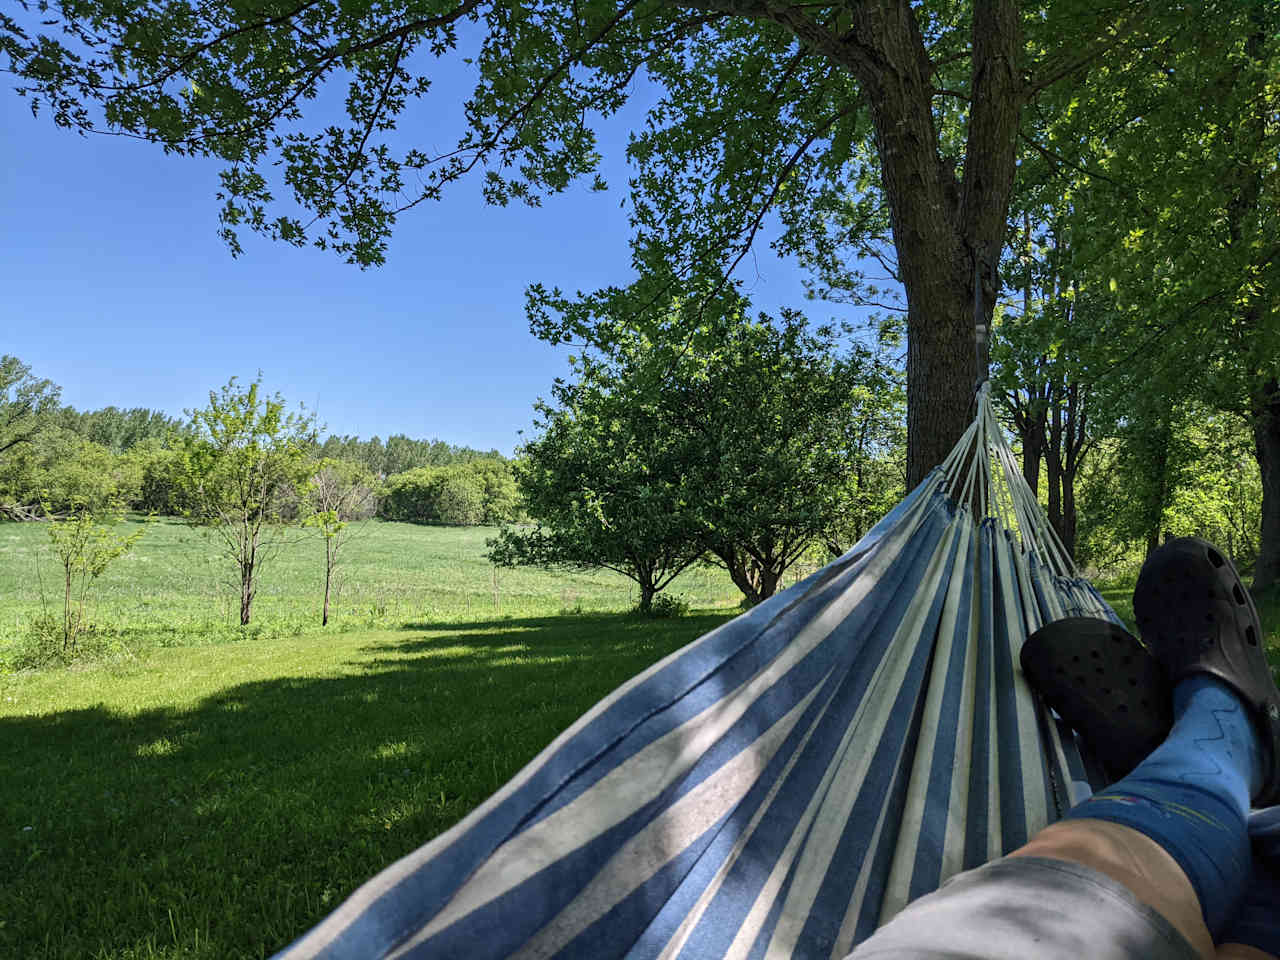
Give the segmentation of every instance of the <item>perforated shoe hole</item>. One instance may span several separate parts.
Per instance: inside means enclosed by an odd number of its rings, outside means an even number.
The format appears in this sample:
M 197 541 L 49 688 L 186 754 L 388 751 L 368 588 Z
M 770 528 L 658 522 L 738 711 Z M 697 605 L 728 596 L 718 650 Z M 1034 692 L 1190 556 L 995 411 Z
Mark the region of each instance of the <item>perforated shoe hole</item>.
M 1237 583 L 1233 585 L 1232 591 L 1233 596 L 1237 604 L 1245 606 L 1246 600 L 1240 585 Z
M 1257 646 L 1257 637 L 1253 625 L 1246 626 L 1245 634 L 1247 641 L 1250 646 Z
M 1118 710 L 1123 713 L 1127 713 L 1129 708 L 1127 704 L 1118 704 Z
M 1138 679 L 1130 677 L 1129 682 L 1130 687 L 1136 688 L 1138 685 Z
M 1222 567 L 1225 563 L 1225 558 L 1215 550 L 1210 547 L 1207 551 L 1207 557 L 1214 567 Z
M 1101 659 L 1100 653 L 1096 650 L 1092 650 L 1090 655 L 1092 659 L 1097 660 Z

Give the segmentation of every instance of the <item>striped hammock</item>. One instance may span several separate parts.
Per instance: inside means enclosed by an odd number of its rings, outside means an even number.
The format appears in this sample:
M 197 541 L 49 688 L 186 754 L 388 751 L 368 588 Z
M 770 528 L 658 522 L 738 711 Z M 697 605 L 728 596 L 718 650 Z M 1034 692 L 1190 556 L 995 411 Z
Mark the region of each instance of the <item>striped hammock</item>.
M 1071 615 L 1116 616 L 1073 567 L 1021 475 L 982 387 L 975 421 L 945 461 L 850 551 L 807 579 L 670 655 L 605 698 L 461 823 L 370 879 L 320 924 L 278 955 L 279 960 L 358 958 L 518 958 L 812 960 L 842 957 L 913 899 L 934 890 L 951 875 L 1010 852 L 1104 780 L 1096 764 L 1026 685 L 1017 663 L 1026 634 L 1046 622 Z

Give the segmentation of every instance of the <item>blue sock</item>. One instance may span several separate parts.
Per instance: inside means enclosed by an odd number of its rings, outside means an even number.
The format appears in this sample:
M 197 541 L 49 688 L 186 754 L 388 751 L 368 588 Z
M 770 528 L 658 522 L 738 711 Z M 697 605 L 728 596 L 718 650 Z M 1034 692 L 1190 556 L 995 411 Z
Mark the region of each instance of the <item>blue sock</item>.
M 1259 789 L 1263 777 L 1261 746 L 1248 710 L 1231 688 L 1207 674 L 1195 674 L 1179 682 L 1173 693 L 1175 723 L 1167 739 L 1129 775 L 1073 808 L 1063 819 L 1095 818 L 1128 826 L 1155 840 L 1174 857 L 1187 875 L 1199 899 L 1207 928 L 1216 940 L 1240 905 L 1249 879 L 1251 858 L 1247 827 L 1251 796 Z

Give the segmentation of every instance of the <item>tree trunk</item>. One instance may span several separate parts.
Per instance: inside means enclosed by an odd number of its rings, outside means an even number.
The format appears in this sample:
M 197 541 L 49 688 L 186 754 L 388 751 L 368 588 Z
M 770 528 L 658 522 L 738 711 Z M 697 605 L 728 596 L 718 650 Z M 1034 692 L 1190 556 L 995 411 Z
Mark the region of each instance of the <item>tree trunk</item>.
M 1259 551 L 1252 588 L 1255 592 L 1272 588 L 1280 579 L 1280 381 L 1270 379 L 1254 402 L 1254 434 L 1256 454 L 1261 473 L 1262 489 L 1261 525 Z
M 322 618 L 322 627 L 327 625 L 329 615 L 330 597 L 330 592 L 332 573 L 334 564 L 333 559 L 331 538 L 326 538 L 326 572 Z
M 1063 523 L 1059 535 L 1070 559 L 1075 560 L 1075 551 L 1077 524 L 1077 512 L 1074 489 L 1075 468 L 1070 473 L 1064 472 L 1062 478 L 1062 501 Z
M 766 563 L 762 564 L 750 555 L 733 549 L 723 549 L 714 551 L 729 574 L 734 583 L 742 593 L 745 605 L 754 606 L 774 595 L 781 581 L 785 571 L 780 562 L 770 557 Z
M 643 614 L 647 614 L 651 612 L 653 599 L 656 593 L 655 587 L 651 579 L 643 578 L 638 581 L 640 588 L 640 597 L 637 610 Z
M 63 650 L 67 649 L 73 645 L 71 589 L 72 591 L 72 573 L 69 564 L 65 569 L 64 615 Z
M 241 590 L 240 613 L 240 622 L 242 626 L 250 624 L 251 609 L 253 597 L 253 566 L 251 561 L 241 564 Z
M 1062 491 L 1063 470 L 1062 457 L 1063 424 L 1062 415 L 1062 393 L 1058 376 L 1055 372 L 1049 402 L 1051 408 L 1048 438 L 1046 444 L 1047 513 L 1050 524 L 1061 539 L 1063 534 Z
M 1039 488 L 1039 478 L 1045 443 L 1045 413 L 1042 409 L 1021 437 L 1023 453 L 1022 471 L 1024 479 L 1032 492 L 1038 496 Z
M 1068 422 L 1064 438 L 1065 442 L 1061 475 L 1061 501 L 1062 525 L 1058 532 L 1069 557 L 1074 561 L 1077 525 L 1077 512 L 1074 487 L 1075 479 L 1086 452 L 1087 432 L 1087 420 L 1081 393 L 1083 388 L 1077 381 L 1068 385 Z
M 1160 545 L 1160 536 L 1168 485 L 1169 447 L 1172 441 L 1172 425 L 1166 421 L 1156 426 L 1152 444 L 1152 482 L 1148 501 L 1145 505 L 1146 539 L 1146 555 L 1150 556 Z
M 1020 12 L 1014 0 L 980 0 L 974 4 L 972 93 L 963 182 L 941 153 L 932 107 L 933 68 L 912 6 L 899 0 L 869 0 L 854 7 L 855 34 L 880 57 L 856 72 L 871 111 L 885 195 L 888 201 L 900 277 L 907 294 L 908 488 L 913 487 L 941 462 L 969 423 L 978 369 L 975 347 L 975 272 L 981 284 L 981 319 L 989 328 L 997 286 L 995 268 L 1002 249 L 1015 168 L 1015 138 L 1024 94 L 1018 68 L 1022 45 Z

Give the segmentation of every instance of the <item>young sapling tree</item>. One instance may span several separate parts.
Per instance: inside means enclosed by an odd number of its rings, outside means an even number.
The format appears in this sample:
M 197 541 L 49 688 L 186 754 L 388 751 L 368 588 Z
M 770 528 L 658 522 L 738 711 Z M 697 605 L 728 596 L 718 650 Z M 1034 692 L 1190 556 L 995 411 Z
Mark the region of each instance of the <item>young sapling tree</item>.
M 113 530 L 122 518 L 118 512 L 102 517 L 96 516 L 84 503 L 80 503 L 67 519 L 50 522 L 48 532 L 53 549 L 62 567 L 64 589 L 61 637 L 63 653 L 73 653 L 87 620 L 87 606 L 93 586 L 112 561 L 130 551 L 145 532 L 141 529 L 128 534 L 118 534 Z
M 260 378 L 242 389 L 234 377 L 218 392 L 210 392 L 209 407 L 189 412 L 190 434 L 182 439 L 177 476 L 184 495 L 184 517 L 189 524 L 212 531 L 223 547 L 223 555 L 237 567 L 241 625 L 249 624 L 262 564 L 273 557 L 282 545 L 291 516 L 292 498 L 308 479 L 310 464 L 308 453 L 315 440 L 314 416 L 304 412 L 286 413 L 283 397 L 262 395 Z
M 325 543 L 325 572 L 322 626 L 327 626 L 330 610 L 331 590 L 339 560 L 339 551 L 353 531 L 350 525 L 352 521 L 366 522 L 376 511 L 377 484 L 374 477 L 360 465 L 348 461 L 325 459 L 319 463 L 304 492 L 305 511 L 302 524 L 320 531 Z

